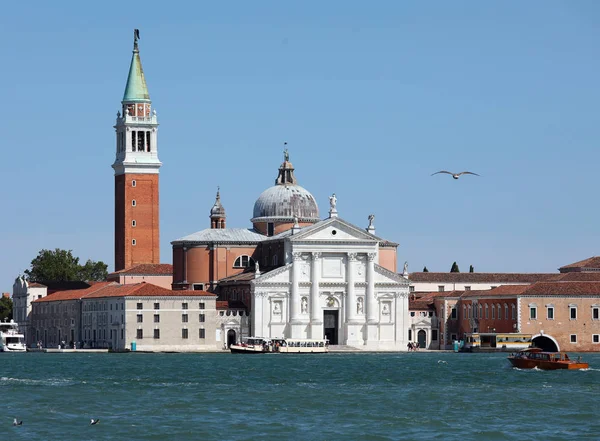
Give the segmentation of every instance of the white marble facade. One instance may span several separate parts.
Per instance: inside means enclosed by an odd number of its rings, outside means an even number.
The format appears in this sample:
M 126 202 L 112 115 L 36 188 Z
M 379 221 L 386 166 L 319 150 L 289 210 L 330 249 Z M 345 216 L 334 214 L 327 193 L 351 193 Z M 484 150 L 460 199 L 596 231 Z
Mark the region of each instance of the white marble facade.
M 379 238 L 338 218 L 330 218 L 285 237 L 286 264 L 255 279 L 252 284 L 253 335 L 265 337 L 311 338 L 329 338 L 331 344 L 355 346 L 365 349 L 398 350 L 406 348 L 409 319 L 408 302 L 409 282 L 401 276 L 378 265 Z

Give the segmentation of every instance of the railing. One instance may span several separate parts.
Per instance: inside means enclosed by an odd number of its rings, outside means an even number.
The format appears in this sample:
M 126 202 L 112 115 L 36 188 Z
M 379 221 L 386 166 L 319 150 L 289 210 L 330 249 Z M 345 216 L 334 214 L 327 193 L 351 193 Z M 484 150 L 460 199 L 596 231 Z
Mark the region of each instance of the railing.
M 117 123 L 142 123 L 155 124 L 157 123 L 157 119 L 156 115 L 146 116 L 137 116 L 125 115 L 124 117 L 118 118 Z

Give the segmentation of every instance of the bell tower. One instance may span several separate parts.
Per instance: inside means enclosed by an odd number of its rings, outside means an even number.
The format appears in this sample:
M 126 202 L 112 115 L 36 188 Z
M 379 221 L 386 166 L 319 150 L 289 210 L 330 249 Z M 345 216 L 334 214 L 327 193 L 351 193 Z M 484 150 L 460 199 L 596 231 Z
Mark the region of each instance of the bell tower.
M 138 264 L 147 263 L 160 264 L 159 223 L 159 170 L 162 164 L 158 159 L 157 138 L 158 125 L 156 111 L 152 107 L 141 62 L 138 45 L 139 30 L 135 29 L 133 53 L 121 108 L 117 115 L 115 128 L 116 132 L 116 158 L 112 166 L 115 173 L 115 272 Z

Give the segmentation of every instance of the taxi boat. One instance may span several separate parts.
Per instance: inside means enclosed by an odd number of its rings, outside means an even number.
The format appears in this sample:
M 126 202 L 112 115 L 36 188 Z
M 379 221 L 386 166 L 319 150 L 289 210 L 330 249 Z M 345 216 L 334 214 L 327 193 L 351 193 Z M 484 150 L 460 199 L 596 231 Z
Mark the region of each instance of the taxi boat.
M 230 349 L 231 353 L 245 353 L 256 354 L 269 352 L 269 340 L 261 337 L 249 337 L 244 339 L 239 343 L 230 345 Z
M 545 352 L 539 348 L 528 348 L 511 355 L 507 358 L 513 367 L 524 369 L 531 369 L 536 368 L 546 370 L 550 370 L 567 369 L 571 370 L 578 369 L 585 369 L 589 368 L 589 363 L 581 361 L 581 357 L 577 357 L 577 360 L 571 360 L 566 353 L 558 352 Z

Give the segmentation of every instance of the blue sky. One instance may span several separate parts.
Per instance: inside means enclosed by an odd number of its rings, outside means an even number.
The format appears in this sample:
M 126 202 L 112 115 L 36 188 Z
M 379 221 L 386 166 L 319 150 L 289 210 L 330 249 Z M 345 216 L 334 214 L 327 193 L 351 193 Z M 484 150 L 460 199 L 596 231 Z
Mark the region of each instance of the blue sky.
M 336 192 L 340 217 L 366 228 L 368 215 L 373 212 L 378 235 L 399 243 L 399 266 L 407 259 L 410 270 L 448 271 L 455 260 L 464 272 L 472 263 L 479 272 L 554 272 L 559 266 L 597 254 L 599 205 L 595 199 L 598 136 L 600 3 L 592 1 L 416 2 L 364 1 L 293 2 L 11 2 L 3 6 L 0 25 L 2 55 L 0 125 L 3 159 L 0 163 L 2 215 L 0 219 L 0 290 L 10 292 L 13 280 L 43 248 L 68 248 L 83 259 L 103 260 L 113 269 L 114 124 L 130 64 L 133 28 L 141 29 L 140 51 L 151 97 L 159 118 L 159 156 L 164 165 L 161 171 L 161 261 L 171 262 L 170 241 L 209 226 L 208 214 L 219 184 L 230 227 L 249 227 L 254 201 L 275 180 L 286 140 L 299 183 L 313 193 L 325 218 L 330 194 Z M 440 169 L 476 171 L 481 177 L 468 176 L 456 181 L 445 175 L 429 176 Z

